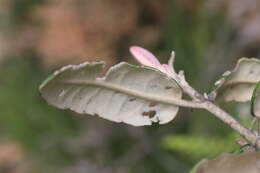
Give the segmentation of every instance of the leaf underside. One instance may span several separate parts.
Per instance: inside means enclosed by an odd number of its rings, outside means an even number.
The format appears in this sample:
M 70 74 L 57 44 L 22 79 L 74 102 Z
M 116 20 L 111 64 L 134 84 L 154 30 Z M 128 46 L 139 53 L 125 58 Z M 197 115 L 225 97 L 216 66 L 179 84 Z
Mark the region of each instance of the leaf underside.
M 260 167 L 259 162 L 260 164 L 260 153 L 256 152 L 248 152 L 250 153 L 245 153 L 237 155 L 227 154 L 223 154 L 215 159 L 213 160 L 207 160 L 205 159 L 200 162 L 194 169 L 191 173 L 259 173 Z
M 259 59 L 251 58 L 241 58 L 232 72 L 228 74 L 223 74 L 223 78 L 218 81 L 216 92 L 217 93 L 216 100 L 219 102 L 223 101 L 226 102 L 233 101 L 242 102 L 249 101 L 251 98 L 256 84 L 260 79 L 260 61 Z
M 104 78 L 98 78 L 104 65 L 104 62 L 99 62 L 89 63 L 87 62 L 79 65 L 69 65 L 57 71 L 40 86 L 40 90 L 42 97 L 46 99 L 49 104 L 62 109 L 69 109 L 80 114 L 85 114 L 96 115 L 115 122 L 122 122 L 136 126 L 150 125 L 154 122 L 158 122 L 162 124 L 169 122 L 175 117 L 178 111 L 178 106 L 168 104 L 173 98 L 178 99 L 182 97 L 182 93 L 176 82 L 157 70 L 152 68 L 136 66 L 123 62 L 112 67 L 107 73 Z

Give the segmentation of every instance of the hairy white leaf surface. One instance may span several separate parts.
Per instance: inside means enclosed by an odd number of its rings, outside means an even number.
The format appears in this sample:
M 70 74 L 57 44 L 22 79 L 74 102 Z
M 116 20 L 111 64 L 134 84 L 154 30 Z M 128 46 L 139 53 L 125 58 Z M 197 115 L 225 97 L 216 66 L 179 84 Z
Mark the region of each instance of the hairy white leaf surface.
M 233 101 L 242 102 L 249 101 L 251 98 L 256 84 L 260 79 L 260 61 L 259 59 L 251 58 L 252 59 L 246 58 L 241 58 L 238 62 L 236 66 L 233 71 L 226 73 L 223 74 L 222 78 L 218 81 L 217 81 L 215 85 L 217 86 L 216 93 L 217 93 L 216 100 L 219 101 L 227 101 L 225 102 Z
M 213 160 L 204 160 L 199 163 L 194 169 L 191 173 L 259 173 L 260 171 L 260 153 L 258 152 L 248 152 L 250 153 L 245 153 L 237 155 L 227 154 L 223 154 L 215 159 Z
M 79 65 L 71 65 L 64 67 L 57 71 L 40 86 L 40 92 L 50 105 L 52 105 L 61 109 L 69 109 L 81 114 L 85 114 L 96 115 L 109 120 L 117 122 L 122 122 L 136 126 L 150 125 L 154 122 L 158 122 L 162 124 L 169 122 L 175 117 L 178 111 L 178 107 L 171 104 L 171 99 L 180 99 L 182 96 L 182 91 L 174 80 L 168 78 L 167 75 L 155 69 L 147 67 L 139 67 L 123 62 L 110 68 L 104 78 L 98 78 L 104 65 L 102 62 L 87 63 L 87 62 Z

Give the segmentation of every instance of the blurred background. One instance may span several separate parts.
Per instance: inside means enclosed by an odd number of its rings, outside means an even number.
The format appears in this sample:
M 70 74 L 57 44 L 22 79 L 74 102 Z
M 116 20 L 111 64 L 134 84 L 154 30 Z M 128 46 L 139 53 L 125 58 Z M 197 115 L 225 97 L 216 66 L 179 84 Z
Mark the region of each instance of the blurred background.
M 38 87 L 43 80 L 54 70 L 64 65 L 80 63 L 86 61 L 106 61 L 108 67 L 121 61 L 135 63 L 128 52 L 129 45 L 138 45 L 146 48 L 155 53 L 161 62 L 166 62 L 172 49 L 176 51 L 176 68 L 185 70 L 187 79 L 194 87 L 203 92 L 208 92 L 213 84 L 224 71 L 233 68 L 238 58 L 243 57 L 260 57 L 260 0 L 199 0 L 60 0 L 0 0 L 0 173 L 138 173 L 186 173 L 200 160 L 205 157 L 211 158 L 222 152 L 234 152 L 238 147 L 233 140 L 238 137 L 233 131 L 208 113 L 198 110 L 181 109 L 176 119 L 166 125 L 145 127 L 133 127 L 123 124 L 118 124 L 101 119 L 97 117 L 77 115 L 69 111 L 58 110 L 47 105 L 45 101 L 39 96 Z M 247 125 L 250 121 L 247 104 L 239 105 L 231 104 L 224 107 L 236 115 L 237 119 Z

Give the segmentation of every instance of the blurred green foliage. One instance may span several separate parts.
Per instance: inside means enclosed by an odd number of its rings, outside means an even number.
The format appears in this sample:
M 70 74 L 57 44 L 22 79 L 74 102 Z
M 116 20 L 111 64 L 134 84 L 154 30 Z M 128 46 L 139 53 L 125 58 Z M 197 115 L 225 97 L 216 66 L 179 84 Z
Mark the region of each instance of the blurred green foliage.
M 235 151 L 238 146 L 234 142 L 237 137 L 238 139 L 238 135 L 232 135 L 228 137 L 208 137 L 185 135 L 170 135 L 172 136 L 165 137 L 162 141 L 162 146 L 167 149 L 178 153 L 182 156 L 194 163 L 204 158 L 212 158 L 224 152 L 230 152 Z
M 0 65 L 0 76 L 1 80 L 0 87 L 0 102 L 1 114 L 0 118 L 1 126 L 1 134 L 7 138 L 11 138 L 17 140 L 26 148 L 28 153 L 38 153 L 44 161 L 47 157 L 51 163 L 61 163 L 69 159 L 70 155 L 66 150 L 64 146 L 64 141 L 70 136 L 76 136 L 79 126 L 79 122 L 66 112 L 55 109 L 47 105 L 40 97 L 38 91 L 38 87 L 43 78 L 45 78 L 46 74 L 40 67 L 35 59 L 29 58 L 33 56 L 30 55 L 29 57 L 13 59 Z
M 215 39 L 215 34 L 219 25 L 223 22 L 223 16 L 211 14 L 207 9 L 203 8 L 203 1 L 198 1 L 193 9 L 193 10 L 184 9 L 179 3 L 175 1 L 171 1 L 169 8 L 174 14 L 167 16 L 167 21 L 164 28 L 165 32 L 163 32 L 163 40 L 166 49 L 175 51 L 177 59 L 176 60 L 176 69 L 185 69 L 186 74 L 188 80 L 195 84 L 197 83 L 198 76 L 201 68 L 203 68 L 203 61 L 206 53 L 209 48 L 210 43 Z

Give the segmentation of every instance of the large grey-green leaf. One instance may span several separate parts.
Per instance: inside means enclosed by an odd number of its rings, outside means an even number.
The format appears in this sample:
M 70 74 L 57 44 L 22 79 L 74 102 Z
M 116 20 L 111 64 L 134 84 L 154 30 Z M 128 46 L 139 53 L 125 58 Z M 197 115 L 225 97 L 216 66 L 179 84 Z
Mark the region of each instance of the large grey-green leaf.
M 260 153 L 256 152 L 248 152 L 250 153 L 245 153 L 237 155 L 227 154 L 223 154 L 215 159 L 213 160 L 204 160 L 199 163 L 194 169 L 191 173 L 259 173 L 260 171 Z
M 260 120 L 260 83 L 259 81 L 256 85 L 255 90 L 254 88 L 253 94 L 251 100 L 251 114 L 256 117 Z
M 219 101 L 233 101 L 242 102 L 249 101 L 251 98 L 254 89 L 256 84 L 260 79 L 260 60 L 254 58 L 248 59 L 250 58 L 241 58 L 238 62 L 234 70 L 233 71 L 224 73 L 222 78 L 218 81 L 216 83 L 217 87 L 216 92 L 217 93 L 216 100 Z
M 101 117 L 112 121 L 125 123 L 137 126 L 150 125 L 154 122 L 158 122 L 162 124 L 169 122 L 175 117 L 178 111 L 178 107 L 174 105 L 170 105 L 166 103 L 161 103 L 160 100 L 170 100 L 173 98 L 181 98 L 182 94 L 181 90 L 175 81 L 169 78 L 158 70 L 147 67 L 139 67 L 123 62 L 112 67 L 109 70 L 104 78 L 96 78 L 99 76 L 104 64 L 100 62 L 90 63 L 87 62 L 79 65 L 69 65 L 57 71 L 40 86 L 40 92 L 50 105 L 63 109 L 69 109 L 81 114 L 86 114 L 97 115 Z

